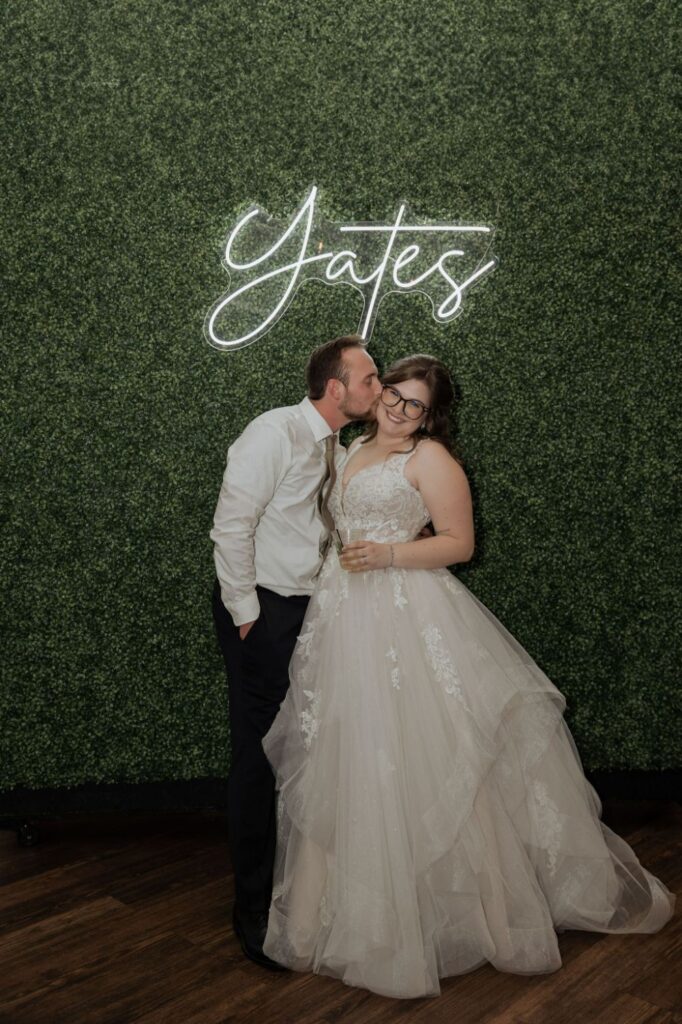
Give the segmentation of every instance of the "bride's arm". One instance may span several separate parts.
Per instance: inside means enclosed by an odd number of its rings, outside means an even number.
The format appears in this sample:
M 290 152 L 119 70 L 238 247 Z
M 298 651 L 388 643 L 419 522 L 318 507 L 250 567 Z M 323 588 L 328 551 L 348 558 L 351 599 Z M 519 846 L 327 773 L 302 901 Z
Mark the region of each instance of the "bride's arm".
M 470 487 L 464 470 L 439 442 L 432 441 L 423 443 L 410 461 L 414 463 L 415 481 L 430 514 L 436 535 L 430 538 L 421 538 L 410 542 L 389 544 L 358 540 L 346 546 L 341 563 L 351 571 L 363 571 L 391 566 L 412 569 L 435 569 L 470 560 L 475 550 L 473 515 Z
M 414 457 L 415 481 L 430 515 L 436 535 L 431 538 L 393 545 L 393 565 L 402 568 L 437 568 L 471 560 L 475 549 L 473 514 L 470 487 L 464 470 L 440 443 L 432 441 L 423 443 Z

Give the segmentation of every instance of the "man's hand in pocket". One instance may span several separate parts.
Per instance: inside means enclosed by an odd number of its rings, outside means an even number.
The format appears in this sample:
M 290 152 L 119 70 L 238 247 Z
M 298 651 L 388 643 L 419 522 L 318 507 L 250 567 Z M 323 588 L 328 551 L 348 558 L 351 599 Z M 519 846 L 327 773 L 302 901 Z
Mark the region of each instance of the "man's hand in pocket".
M 239 626 L 239 631 L 240 639 L 243 640 L 245 639 L 248 633 L 253 626 L 257 620 L 253 620 L 252 622 L 246 623 Z

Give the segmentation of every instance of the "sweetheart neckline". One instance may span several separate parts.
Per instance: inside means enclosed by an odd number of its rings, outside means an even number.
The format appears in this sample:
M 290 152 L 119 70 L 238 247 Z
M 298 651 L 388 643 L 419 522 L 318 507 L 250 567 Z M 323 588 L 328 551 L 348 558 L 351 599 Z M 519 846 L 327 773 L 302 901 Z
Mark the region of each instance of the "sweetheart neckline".
M 350 476 L 347 481 L 344 482 L 344 474 L 341 475 L 341 484 L 340 488 L 342 497 L 343 495 L 354 478 L 369 469 L 371 469 L 377 466 L 385 466 L 387 462 L 378 462 L 362 467 Z
M 374 463 L 363 467 L 352 475 L 345 484 L 342 473 L 340 479 L 340 506 L 345 515 L 344 504 L 344 498 L 348 487 L 354 478 L 358 476 L 367 470 L 380 466 L 384 469 L 388 463 L 385 459 L 383 462 Z M 413 485 L 401 470 L 400 475 L 410 489 L 420 496 L 424 508 L 426 508 L 424 500 L 419 489 Z M 411 455 L 416 449 L 410 451 L 396 454 L 405 455 Z
M 388 464 L 388 457 L 385 457 L 384 460 L 370 464 L 361 468 L 354 473 L 344 482 L 344 472 L 341 473 L 340 486 L 340 492 L 342 498 L 351 482 L 354 478 L 363 472 L 376 466 L 386 467 Z M 394 455 L 411 455 L 415 453 L 421 441 L 413 448 L 406 452 L 388 453 Z M 413 489 L 419 493 L 419 490 L 405 477 L 404 477 Z M 359 449 L 355 448 L 346 461 Z
M 354 473 L 352 473 L 344 483 L 344 475 L 342 471 L 341 475 L 341 494 L 343 494 L 345 489 L 353 478 L 361 473 L 364 473 L 366 469 L 372 469 L 376 466 L 386 467 L 388 464 L 388 456 L 379 462 L 371 462 L 368 466 L 364 466 L 360 469 L 356 469 Z M 392 452 L 388 455 L 412 455 L 417 451 L 416 446 L 408 452 Z M 356 450 L 350 453 L 350 458 L 355 455 Z

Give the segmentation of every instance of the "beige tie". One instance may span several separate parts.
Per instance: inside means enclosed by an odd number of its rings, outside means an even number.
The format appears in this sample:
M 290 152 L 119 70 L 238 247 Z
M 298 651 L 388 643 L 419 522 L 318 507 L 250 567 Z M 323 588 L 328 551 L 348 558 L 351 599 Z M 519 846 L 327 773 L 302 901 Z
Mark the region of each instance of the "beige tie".
M 336 480 L 335 448 L 336 440 L 336 434 L 330 434 L 325 440 L 325 452 L 326 466 L 325 475 L 320 485 L 317 495 L 317 507 L 322 521 L 329 531 L 329 535 L 320 543 L 320 554 L 324 557 L 332 540 L 332 534 L 335 529 L 335 523 L 332 515 L 328 507 L 329 499 Z

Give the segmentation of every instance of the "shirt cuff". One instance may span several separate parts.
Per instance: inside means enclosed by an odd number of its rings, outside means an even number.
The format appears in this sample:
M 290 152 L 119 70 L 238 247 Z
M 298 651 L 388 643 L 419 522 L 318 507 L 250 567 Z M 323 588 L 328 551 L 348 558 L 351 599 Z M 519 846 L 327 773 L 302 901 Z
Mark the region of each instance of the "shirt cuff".
M 260 605 L 257 595 L 255 592 L 228 608 L 235 626 L 238 626 L 255 621 L 260 616 Z

